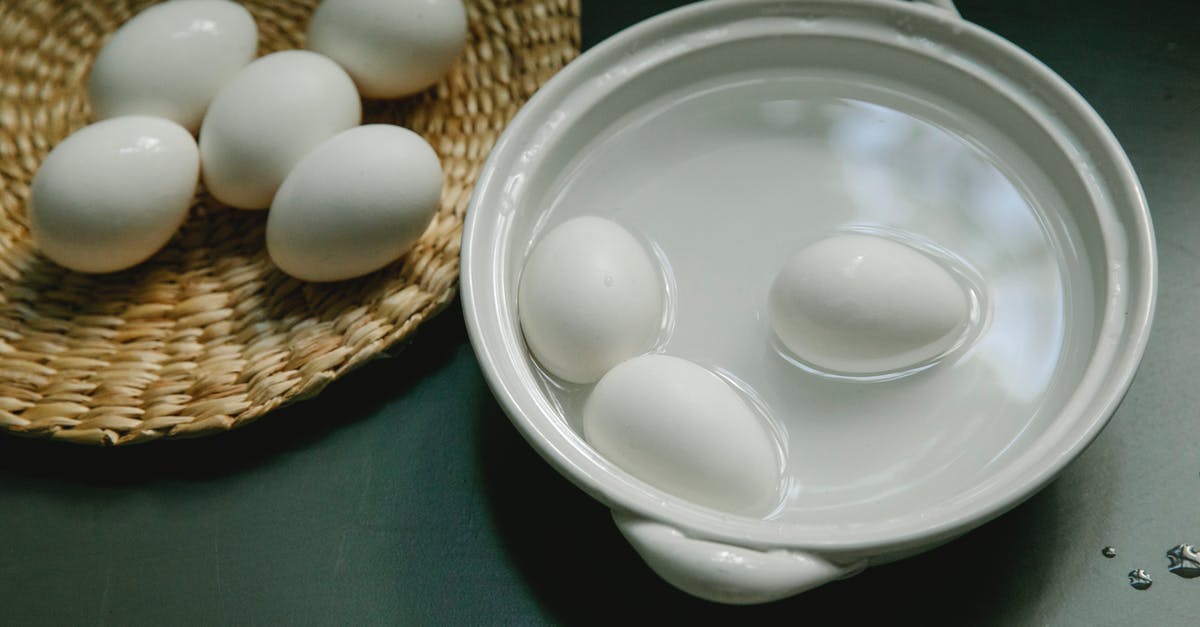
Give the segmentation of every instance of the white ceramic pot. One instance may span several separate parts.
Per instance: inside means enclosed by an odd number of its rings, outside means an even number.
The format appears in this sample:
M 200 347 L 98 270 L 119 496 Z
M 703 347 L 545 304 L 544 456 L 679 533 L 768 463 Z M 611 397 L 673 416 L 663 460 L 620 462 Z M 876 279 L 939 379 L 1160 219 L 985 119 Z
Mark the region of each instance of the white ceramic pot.
M 1007 511 L 1043 487 L 1093 440 L 1117 408 L 1143 354 L 1155 302 L 1156 261 L 1149 213 L 1135 173 L 1111 132 L 1078 94 L 1042 64 L 1012 44 L 940 7 L 883 0 L 713 1 L 683 7 L 634 26 L 585 53 L 541 89 L 512 122 L 493 151 L 479 179 L 463 233 L 462 296 L 471 341 L 495 395 L 521 433 L 555 469 L 612 509 L 616 525 L 650 566 L 670 583 L 697 596 L 728 603 L 752 603 L 778 599 L 941 544 Z M 656 489 L 614 466 L 588 446 L 537 370 L 523 342 L 516 307 L 520 269 L 533 241 L 557 220 L 554 198 L 587 165 L 587 156 L 629 124 L 631 113 L 644 103 L 704 89 L 765 68 L 777 76 L 821 70 L 850 75 L 873 89 L 936 105 L 947 131 L 1006 158 L 1014 181 L 1036 181 L 1022 189 L 1043 212 L 1047 230 L 1070 225 L 1058 252 L 1061 263 L 1077 267 L 1070 280 L 1084 297 L 1063 299 L 1063 349 L 1047 370 L 1039 408 L 1013 427 L 963 429 L 957 416 L 932 416 L 919 428 L 957 433 L 955 442 L 936 441 L 938 453 L 916 471 L 881 473 L 877 496 L 828 503 L 819 511 L 792 503 L 766 519 L 738 516 L 703 508 Z M 866 437 L 901 448 L 918 426 L 880 421 Z M 629 154 L 627 167 L 650 177 L 670 165 L 651 154 Z M 986 409 L 1007 404 L 1011 391 L 1000 383 L 995 396 L 976 399 Z M 825 479 L 862 470 L 849 461 L 829 468 Z M 604 214 L 609 208 L 598 204 L 586 212 Z

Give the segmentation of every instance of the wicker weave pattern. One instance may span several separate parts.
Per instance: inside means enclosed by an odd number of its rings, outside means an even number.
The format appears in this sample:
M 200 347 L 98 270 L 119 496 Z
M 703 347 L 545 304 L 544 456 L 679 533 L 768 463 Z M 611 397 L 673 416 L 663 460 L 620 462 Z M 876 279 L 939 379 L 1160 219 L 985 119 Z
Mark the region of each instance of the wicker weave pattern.
M 403 260 L 361 279 L 330 284 L 308 284 L 289 278 L 271 265 L 264 248 L 265 213 L 231 210 L 199 191 L 186 224 L 168 247 L 140 266 L 113 275 L 91 276 L 65 270 L 35 253 L 24 208 L 37 164 L 58 141 L 89 122 L 85 80 L 92 60 L 109 34 L 149 2 L 113 1 L 4 0 L 0 5 L 0 430 L 83 443 L 113 445 L 220 432 L 244 424 L 287 402 L 318 393 L 327 383 L 406 337 L 452 300 L 457 280 L 461 225 L 474 180 L 499 133 L 529 95 L 579 52 L 579 0 L 470 0 L 468 48 L 451 74 L 430 91 L 406 100 L 367 102 L 363 121 L 398 123 L 424 134 L 441 156 L 446 177 L 440 210 L 425 235 Z M 260 30 L 260 54 L 300 46 L 313 0 L 248 2 Z

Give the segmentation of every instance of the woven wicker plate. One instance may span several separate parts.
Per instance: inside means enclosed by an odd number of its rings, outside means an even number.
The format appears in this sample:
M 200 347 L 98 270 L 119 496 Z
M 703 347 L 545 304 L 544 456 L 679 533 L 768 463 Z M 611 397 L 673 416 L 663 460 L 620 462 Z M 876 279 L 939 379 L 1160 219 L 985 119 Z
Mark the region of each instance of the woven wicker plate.
M 474 180 L 494 141 L 526 98 L 579 52 L 579 0 L 469 0 L 469 41 L 457 66 L 437 87 L 410 99 L 365 103 L 364 122 L 399 123 L 424 135 L 441 156 L 446 179 L 439 214 L 405 259 L 361 279 L 329 284 L 310 284 L 291 279 L 273 267 L 264 249 L 265 212 L 238 211 L 219 204 L 200 190 L 184 227 L 164 250 L 134 269 L 109 275 L 84 275 L 60 268 L 34 251 L 24 207 L 36 166 L 58 141 L 89 122 L 85 85 L 91 61 L 109 34 L 150 3 L 143 1 L 4 0 L 0 5 L 0 430 L 105 446 L 221 432 L 249 422 L 280 405 L 315 394 L 329 382 L 411 334 L 452 300 L 457 283 L 460 230 Z M 314 0 L 247 2 L 259 26 L 260 54 L 300 46 Z

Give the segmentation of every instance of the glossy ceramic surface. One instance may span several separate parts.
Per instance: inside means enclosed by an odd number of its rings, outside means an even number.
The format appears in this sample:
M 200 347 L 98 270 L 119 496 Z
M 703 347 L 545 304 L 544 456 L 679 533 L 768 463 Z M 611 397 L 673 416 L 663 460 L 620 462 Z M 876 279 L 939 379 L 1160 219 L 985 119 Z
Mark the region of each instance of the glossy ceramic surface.
M 671 583 L 700 596 L 726 602 L 756 602 L 787 596 L 875 563 L 924 550 L 979 525 L 1033 494 L 1086 446 L 1103 427 L 1130 382 L 1144 348 L 1153 309 L 1156 274 L 1153 238 L 1144 199 L 1129 162 L 1101 120 L 1076 93 L 1037 61 L 1001 39 L 937 8 L 886 2 L 707 2 L 675 11 L 627 30 L 585 54 L 547 85 L 518 116 L 495 149 L 476 189 L 463 242 L 463 299 L 471 340 L 493 390 L 516 426 L 548 461 L 580 487 L 613 508 L 618 526 L 652 567 Z M 855 483 L 868 474 L 862 460 L 892 454 L 896 462 L 857 495 L 832 497 L 817 507 L 812 493 L 797 489 L 772 516 L 752 519 L 703 508 L 652 488 L 614 466 L 586 445 L 564 404 L 547 390 L 519 335 L 515 295 L 523 260 L 538 234 L 571 214 L 554 200 L 587 165 L 582 159 L 605 148 L 645 103 L 680 98 L 742 81 L 748 72 L 770 77 L 767 85 L 818 80 L 818 84 L 853 84 L 867 101 L 910 110 L 991 156 L 1034 208 L 1060 267 L 1062 338 L 1033 409 L 1004 416 L 1009 425 L 962 427 L 961 407 L 1011 405 L 1014 394 L 1001 371 L 989 395 L 964 397 L 948 412 L 938 382 L 941 370 L 909 378 L 911 404 L 896 413 L 919 415 L 911 397 L 928 404 L 927 419 L 830 427 L 831 438 L 862 444 L 857 453 L 834 455 L 819 469 L 826 486 Z M 627 154 L 627 168 L 651 180 L 674 164 L 656 154 Z M 959 436 L 936 442 L 940 453 L 909 465 L 910 450 L 946 432 Z M 784 420 L 795 453 L 803 448 L 804 421 Z M 763 183 L 748 194 L 758 198 L 786 197 L 788 189 Z M 985 266 L 981 274 L 988 290 L 1000 290 Z M 602 202 L 576 211 L 620 211 Z M 771 164 L 748 156 L 758 172 Z

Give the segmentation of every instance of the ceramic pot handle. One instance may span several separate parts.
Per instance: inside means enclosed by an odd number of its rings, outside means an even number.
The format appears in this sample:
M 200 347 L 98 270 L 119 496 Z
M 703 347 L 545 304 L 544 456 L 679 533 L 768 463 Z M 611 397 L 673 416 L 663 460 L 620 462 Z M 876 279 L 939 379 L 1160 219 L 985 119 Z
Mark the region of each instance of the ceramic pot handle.
M 718 542 L 690 538 L 674 527 L 614 510 L 613 518 L 619 530 L 653 571 L 669 583 L 694 596 L 721 603 L 748 604 L 772 601 L 803 592 L 828 582 L 855 574 L 867 566 L 865 559 L 849 565 L 839 565 L 813 554 L 787 550 L 762 551 Z

